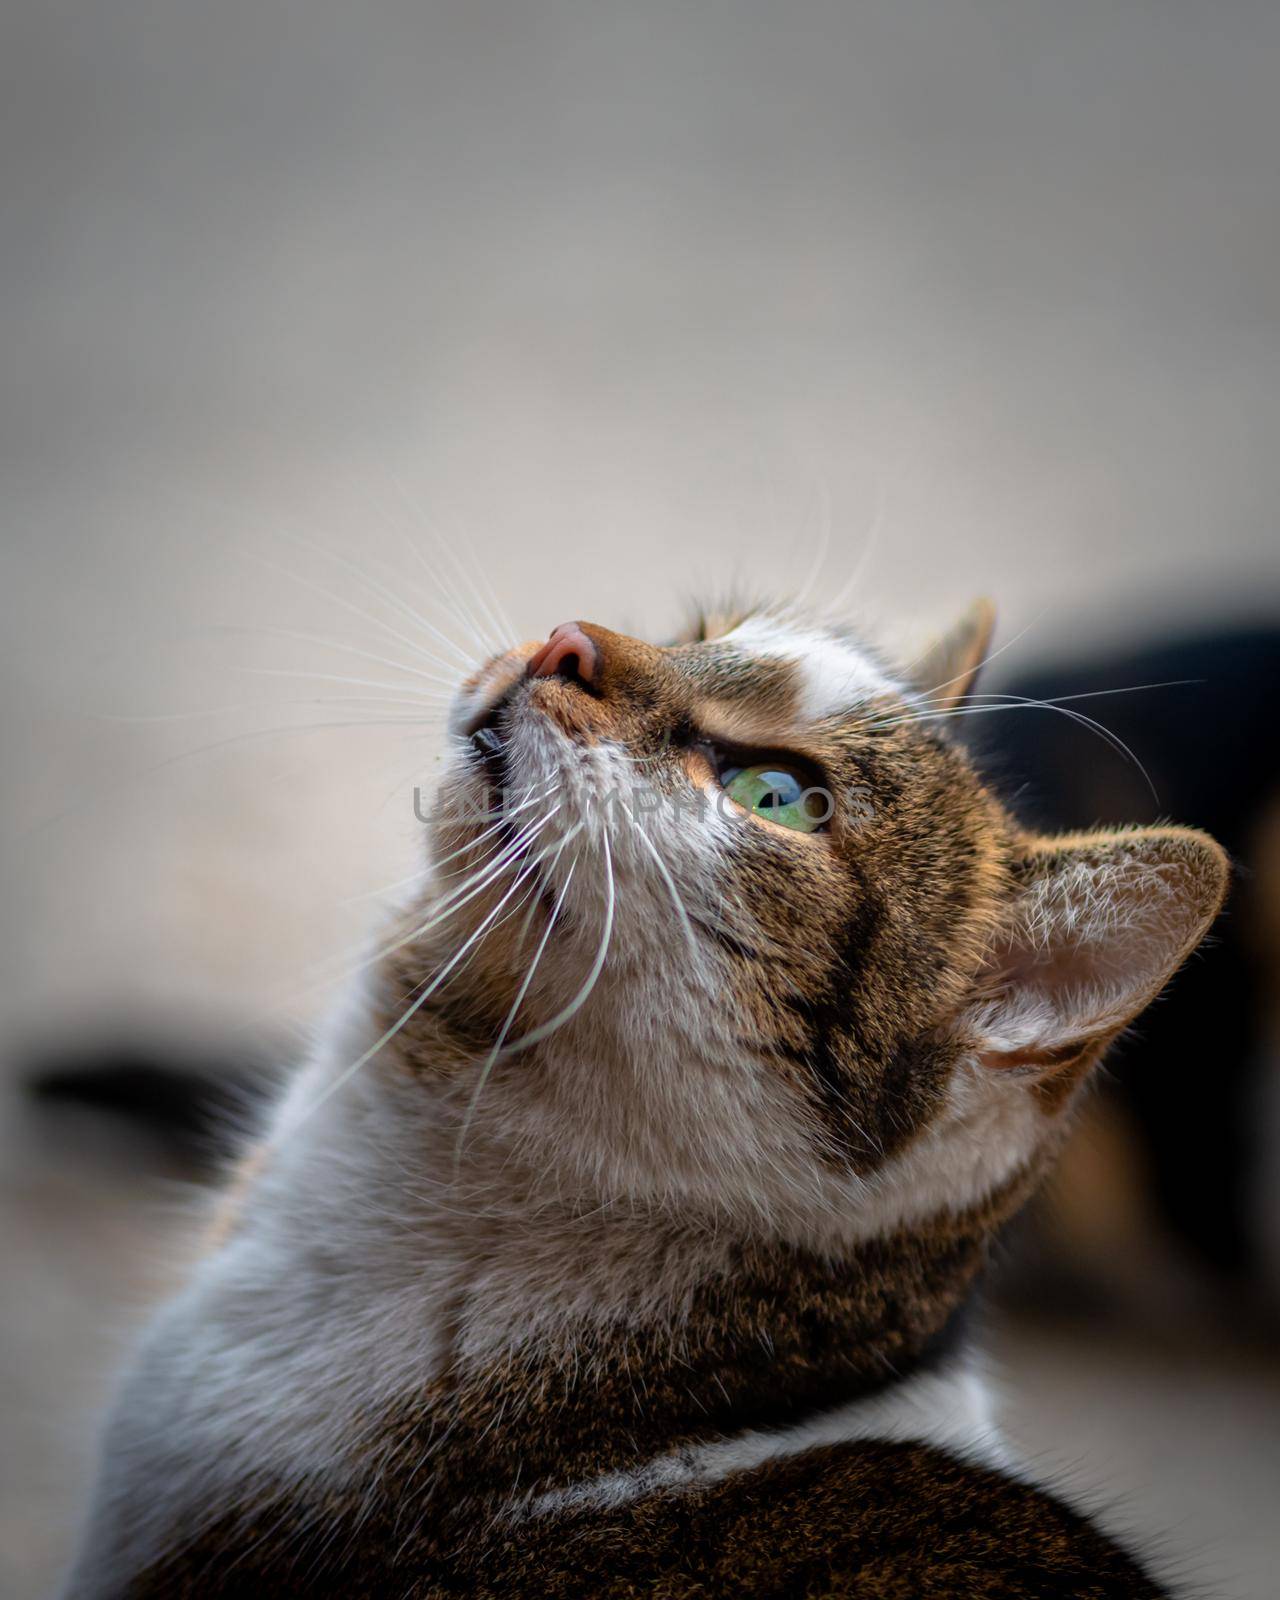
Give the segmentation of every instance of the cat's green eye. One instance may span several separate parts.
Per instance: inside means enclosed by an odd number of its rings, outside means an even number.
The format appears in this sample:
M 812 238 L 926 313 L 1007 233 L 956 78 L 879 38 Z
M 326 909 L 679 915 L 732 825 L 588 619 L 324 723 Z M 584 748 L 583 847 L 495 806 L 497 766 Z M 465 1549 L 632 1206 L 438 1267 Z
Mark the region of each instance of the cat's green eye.
M 779 825 L 800 832 L 814 832 L 829 819 L 832 809 L 829 795 L 813 783 L 810 774 L 775 760 L 747 766 L 725 766 L 719 773 L 720 781 L 727 795 L 743 808 Z

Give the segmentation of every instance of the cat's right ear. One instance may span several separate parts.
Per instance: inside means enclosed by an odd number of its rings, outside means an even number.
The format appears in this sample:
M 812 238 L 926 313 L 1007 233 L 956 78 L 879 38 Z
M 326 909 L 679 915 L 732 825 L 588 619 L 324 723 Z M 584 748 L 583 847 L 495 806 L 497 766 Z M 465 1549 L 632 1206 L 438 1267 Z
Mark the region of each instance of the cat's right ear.
M 1228 857 L 1209 836 L 1186 828 L 1147 828 L 1032 841 L 1015 868 L 1016 892 L 988 952 L 975 997 L 966 1009 L 963 1028 L 978 1059 L 986 1067 L 1071 1083 L 1080 1079 L 1108 1042 L 1154 998 L 1204 936 L 1222 904 L 1229 878 Z
M 989 599 L 975 600 L 960 619 L 943 635 L 939 637 L 909 669 L 911 679 L 934 710 L 943 711 L 950 709 L 972 690 L 980 669 L 988 657 L 995 624 L 995 607 Z

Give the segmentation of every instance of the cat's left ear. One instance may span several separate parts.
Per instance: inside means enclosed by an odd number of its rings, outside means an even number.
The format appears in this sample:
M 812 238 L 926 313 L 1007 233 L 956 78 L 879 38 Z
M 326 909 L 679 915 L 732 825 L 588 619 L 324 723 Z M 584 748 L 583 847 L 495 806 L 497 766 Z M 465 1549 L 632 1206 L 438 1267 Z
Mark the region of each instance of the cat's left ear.
M 946 711 L 956 704 L 973 688 L 979 670 L 987 658 L 995 623 L 995 609 L 990 599 L 975 600 L 958 622 L 934 642 L 910 668 L 910 677 L 934 709 Z
M 1152 828 L 1034 840 L 1015 868 L 1017 893 L 990 947 L 979 988 L 964 1017 L 964 1030 L 980 1061 L 991 1068 L 1038 1069 L 1038 1075 L 1081 1074 L 1119 1030 L 1132 1020 L 1157 994 L 1202 938 L 1222 905 L 1229 878 L 1228 857 L 1208 835 L 1184 828 Z

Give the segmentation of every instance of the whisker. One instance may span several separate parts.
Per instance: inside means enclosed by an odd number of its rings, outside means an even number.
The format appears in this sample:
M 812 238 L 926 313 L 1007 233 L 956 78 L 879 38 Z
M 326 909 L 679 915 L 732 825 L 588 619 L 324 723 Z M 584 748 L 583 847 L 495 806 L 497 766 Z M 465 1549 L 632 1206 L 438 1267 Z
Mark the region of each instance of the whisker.
M 453 570 L 451 575 L 431 566 L 404 524 L 395 524 L 395 530 L 408 551 L 426 575 L 428 592 L 434 595 L 443 593 L 448 600 L 457 621 L 476 643 L 484 657 L 500 652 L 501 645 L 494 642 L 502 637 L 501 629 L 493 637 L 486 635 L 475 614 L 464 602 L 458 588 L 460 573 L 457 558 L 434 532 L 411 503 L 403 482 L 397 482 L 395 486 L 400 499 L 405 520 L 413 529 L 423 529 L 432 541 L 438 556 L 448 560 Z
M 837 615 L 847 603 L 850 595 L 858 586 L 879 545 L 886 503 L 883 480 L 878 480 L 875 505 L 862 552 L 849 576 L 824 608 L 827 616 Z
M 477 546 L 471 545 L 473 560 L 469 569 L 456 548 L 445 546 L 434 529 L 428 529 L 437 545 L 445 549 L 452 559 L 454 565 L 480 605 L 485 616 L 489 617 L 498 627 L 499 637 L 515 642 L 516 630 L 490 581 L 484 564 L 478 559 Z
M 515 643 L 515 629 L 508 620 L 491 606 L 479 585 L 478 576 L 473 576 L 457 551 L 447 546 L 442 539 L 432 533 L 433 542 L 450 563 L 459 582 L 464 585 L 476 608 L 474 613 L 484 628 L 492 628 L 492 637 L 498 641 L 498 649 L 503 648 L 503 641 Z M 476 575 L 481 571 L 477 564 Z
M 481 892 L 534 838 L 546 828 L 562 808 L 558 804 L 548 813 L 540 817 L 501 850 L 495 860 L 483 870 L 478 879 L 474 877 L 467 879 L 457 888 L 444 897 L 431 916 L 414 931 L 410 938 L 419 937 L 428 932 Z
M 400 612 L 417 626 L 422 628 L 447 649 L 453 652 L 465 663 L 470 664 L 467 654 L 456 641 L 446 635 L 393 590 L 344 554 L 298 535 L 282 533 L 282 537 L 304 549 L 333 561 L 352 573 L 369 591 Z
M 485 608 L 486 615 L 491 616 L 499 627 L 502 637 L 512 643 L 516 642 L 517 636 L 516 629 L 491 582 L 483 565 L 478 560 L 475 564 L 475 586 L 479 592 L 478 597 Z
M 507 1046 L 504 1053 L 514 1053 L 543 1040 L 571 1019 L 588 999 L 599 977 L 605 963 L 613 929 L 615 902 L 615 884 L 608 832 L 603 831 L 601 837 L 606 869 L 606 904 L 599 946 L 586 980 L 576 997 L 560 1012 L 546 1023 L 536 1028 L 515 1043 Z
M 419 930 L 415 929 L 408 935 L 368 954 L 368 940 L 363 940 L 339 953 L 312 964 L 305 982 L 287 992 L 272 1008 L 273 1013 L 348 980 L 382 960 L 419 936 Z M 431 872 L 435 864 L 427 861 L 418 871 L 377 890 L 339 902 L 346 905 L 386 894 Z M 483 843 L 487 845 L 483 860 L 490 861 L 497 846 L 492 841 L 492 836 L 503 832 L 503 822 L 498 823 L 442 860 L 449 860 Z
M 129 725 L 146 725 L 184 722 L 219 716 L 312 706 L 356 705 L 423 709 L 424 716 L 442 718 L 446 708 L 440 703 L 418 698 L 397 699 L 387 696 L 353 695 L 280 699 L 192 709 L 188 711 L 160 713 L 127 713 L 85 712 L 86 716 L 94 720 Z
M 487 927 L 486 932 L 491 933 L 515 916 L 526 906 L 536 905 L 538 883 L 535 875 L 538 869 L 553 853 L 559 855 L 555 846 L 531 853 L 518 869 L 512 884 L 512 890 L 529 886 L 513 905 L 507 906 L 512 896 L 510 892 L 504 895 L 497 908 L 503 913 Z M 480 943 L 468 939 L 471 949 L 464 962 L 454 967 L 450 974 L 451 979 L 455 979 L 469 967 L 481 948 Z M 411 993 L 416 993 L 420 985 L 415 985 Z M 579 829 L 575 828 L 568 837 L 572 837 Z M 425 981 L 435 982 L 434 975 Z
M 372 612 L 367 611 L 322 585 L 254 552 L 245 552 L 247 558 L 315 593 L 373 626 L 433 664 L 447 668 L 449 664 Z M 450 648 L 454 649 L 469 668 L 471 664 L 459 647 L 450 643 Z
M 697 940 L 688 914 L 673 878 L 659 851 L 625 802 L 620 800 L 620 805 L 630 821 L 634 834 L 648 851 L 659 871 L 681 923 L 687 943 L 696 962 L 700 964 L 703 958 L 703 951 Z
M 544 851 L 533 854 L 519 866 L 513 881 L 513 888 L 523 888 L 525 884 L 529 886 L 516 902 L 506 910 L 487 931 L 491 933 L 515 916 L 535 899 L 538 887 L 535 872 L 550 852 Z M 451 976 L 455 978 L 465 972 L 479 953 L 481 946 L 477 943 L 472 949 L 466 960 Z M 504 904 L 511 896 L 504 896 Z
M 531 985 L 568 893 L 578 861 L 576 857 L 569 868 L 529 967 L 479 1075 L 477 1083 L 470 1098 L 455 1148 L 455 1166 L 459 1160 L 478 1102 L 515 1019 Z M 570 833 L 561 843 L 551 864 L 552 872 L 572 835 Z
M 431 863 L 424 860 L 410 873 L 402 877 L 374 888 L 341 898 L 337 903 L 343 907 L 350 907 L 389 896 L 397 890 L 423 879 L 431 870 Z
M 1204 683 L 1204 679 L 1188 679 L 1184 680 L 1168 680 L 1144 684 L 1114 687 L 1100 690 L 1080 692 L 1067 695 L 1049 697 L 1041 702 L 1034 698 L 1013 695 L 1001 696 L 981 696 L 969 698 L 1002 698 L 1034 705 L 1043 704 L 1060 705 L 1079 700 L 1113 696 L 1174 687 L 1193 686 Z
M 106 788 L 95 788 L 89 797 L 35 824 L 19 837 L 32 839 L 75 816 L 91 803 L 95 804 L 175 765 L 243 744 L 291 735 L 347 729 L 370 729 L 388 727 L 411 727 L 423 732 L 423 716 L 371 716 L 362 719 L 332 720 L 287 724 L 245 731 L 200 745 L 190 750 L 178 752 L 137 772 Z
M 809 594 L 820 575 L 830 551 L 832 512 L 829 489 L 823 484 L 820 491 L 821 495 L 820 524 L 818 551 L 803 585 L 796 595 L 793 604 L 798 608 L 803 607 Z
M 326 546 L 300 533 L 281 526 L 279 518 L 272 518 L 271 531 L 275 537 L 298 548 L 326 558 L 347 568 L 368 587 L 375 589 L 392 605 L 405 610 L 404 603 L 393 591 L 382 585 L 342 553 Z M 229 536 L 210 535 L 212 539 L 230 552 L 254 562 L 322 595 L 378 626 L 389 629 L 382 620 L 358 609 L 323 587 L 251 550 Z M 237 514 L 238 508 L 232 500 L 205 492 L 193 493 L 189 489 L 181 497 Z M 426 628 L 448 648 L 469 664 L 467 653 L 453 640 L 444 635 L 425 619 L 414 615 L 417 622 Z M 176 494 L 175 486 L 166 480 L 162 487 L 171 494 Z M 412 649 L 428 654 L 412 642 L 397 636 Z
M 351 905 L 382 897 L 401 887 L 437 873 L 439 867 L 457 857 L 477 850 L 481 851 L 481 868 L 493 861 L 496 851 L 507 848 L 510 842 L 502 844 L 500 837 L 504 831 L 505 817 L 445 856 L 433 861 L 426 860 L 413 872 L 390 883 L 340 901 L 341 905 Z M 367 948 L 367 940 L 337 955 L 329 957 L 312 967 L 319 981 L 300 993 L 305 994 L 317 987 L 326 986 L 342 977 L 350 977 L 371 963 L 394 951 L 417 936 L 419 929 L 408 935 L 408 941 L 399 941 L 379 950 L 375 955 L 354 966 L 345 965 Z M 333 971 L 341 965 L 341 972 Z
M 1132 749 L 1117 735 L 1103 724 L 1057 700 L 1041 700 L 1015 696 L 993 697 L 1001 701 L 997 704 L 961 706 L 899 718 L 876 726 L 893 727 L 931 720 L 939 720 L 1007 711 L 1037 709 L 1056 712 L 1097 734 L 1114 751 L 1132 764 L 1141 775 L 1158 807 L 1160 802 L 1158 793 L 1145 767 Z M 1062 700 L 1090 697 L 1086 695 L 1062 697 Z M 1113 693 L 1126 691 L 1098 691 L 1097 693 Z
M 489 606 L 473 581 L 456 550 L 445 543 L 432 527 L 415 514 L 408 504 L 404 486 L 400 484 L 399 489 L 413 520 L 411 525 L 422 530 L 431 541 L 438 555 L 450 564 L 455 582 L 465 584 L 479 611 L 474 613 L 463 604 L 455 588 L 452 597 L 456 606 L 469 623 L 471 632 L 487 650 L 495 650 L 493 640 L 497 641 L 496 652 L 504 648 L 502 641 L 515 642 L 515 631 L 499 605 L 495 610 Z M 407 531 L 401 530 L 403 538 L 417 561 L 434 583 L 449 582 L 431 568 L 417 543 Z M 476 624 L 479 619 L 494 628 L 492 639 L 486 639 Z
M 491 841 L 502 832 L 510 818 L 537 803 L 550 790 L 545 790 L 535 795 L 528 789 L 519 804 L 505 808 L 500 818 L 478 834 L 444 856 L 424 860 L 414 871 L 389 883 L 339 900 L 338 904 L 344 906 L 355 905 L 379 898 L 438 871 L 441 866 Z
M 433 683 L 442 681 L 420 668 L 328 636 L 271 625 L 260 625 L 253 627 L 224 624 L 211 624 L 213 631 L 241 634 L 264 634 L 322 646 L 367 660 Z M 459 672 L 451 664 L 424 651 L 424 655 L 449 673 Z M 460 680 L 460 675 L 448 681 L 455 685 Z
M 451 700 L 452 695 L 443 695 L 416 690 L 410 685 L 393 683 L 347 675 L 303 669 L 280 668 L 241 664 L 235 670 L 251 675 L 341 683 L 389 690 L 403 694 L 415 694 L 438 702 Z M 427 681 L 452 691 L 456 689 L 458 680 L 450 679 L 427 678 Z
M 974 666 L 941 684 L 934 685 L 919 697 L 928 700 L 943 692 L 954 684 L 965 679 L 972 679 L 992 661 L 996 659 L 1023 639 L 1027 633 L 1041 621 L 1047 612 L 1046 606 L 1018 632 L 998 648 L 990 652 Z M 913 667 L 929 653 L 927 648 L 907 663 L 903 671 L 908 677 Z
M 448 600 L 458 621 L 475 642 L 484 657 L 500 652 L 501 645 L 495 642 L 501 635 L 488 636 L 479 625 L 476 617 L 464 603 L 456 587 L 456 561 L 454 578 L 431 567 L 418 545 L 405 528 L 399 527 L 397 531 L 409 552 L 422 568 L 433 590 L 443 592 Z M 437 551 L 442 555 L 447 554 L 441 541 L 435 540 Z M 418 525 L 418 519 L 414 517 L 414 526 Z
M 494 921 L 517 889 L 518 881 L 511 886 L 444 967 L 378 1039 L 352 1063 L 340 1072 L 327 1089 L 296 1117 L 291 1125 L 268 1141 L 271 1148 L 292 1134 L 342 1088 L 407 1025 L 445 981 Z

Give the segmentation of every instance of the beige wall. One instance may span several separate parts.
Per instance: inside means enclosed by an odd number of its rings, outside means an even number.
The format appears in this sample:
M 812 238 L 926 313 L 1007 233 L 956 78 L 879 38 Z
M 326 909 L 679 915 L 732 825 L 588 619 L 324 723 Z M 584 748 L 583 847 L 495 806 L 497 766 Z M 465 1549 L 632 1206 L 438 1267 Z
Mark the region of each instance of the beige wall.
M 414 845 L 408 795 L 432 748 L 402 729 L 253 740 L 152 771 L 180 750 L 318 712 L 272 709 L 141 725 L 107 719 L 278 700 L 327 688 L 245 675 L 242 663 L 358 673 L 359 660 L 225 627 L 286 626 L 372 645 L 377 630 L 254 558 L 355 594 L 354 579 L 288 540 L 294 533 L 421 579 L 403 540 L 440 536 L 488 575 L 522 636 L 572 615 L 660 629 L 691 591 L 796 587 L 815 566 L 819 528 L 831 530 L 813 589 L 828 598 L 857 570 L 856 605 L 917 629 L 979 589 L 1000 597 L 1015 661 L 1067 640 L 1278 598 L 1277 288 L 1280 14 L 1270 5 L 891 4 L 19 7 L 8 15 L 0 483 L 4 552 L 4 1005 L 11 1024 L 115 1005 L 247 1008 L 278 1001 L 310 961 L 346 944 L 363 913 L 336 903 L 402 871 Z

